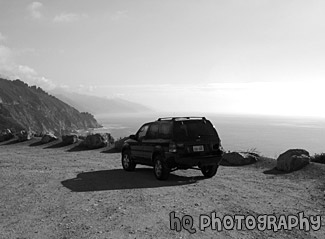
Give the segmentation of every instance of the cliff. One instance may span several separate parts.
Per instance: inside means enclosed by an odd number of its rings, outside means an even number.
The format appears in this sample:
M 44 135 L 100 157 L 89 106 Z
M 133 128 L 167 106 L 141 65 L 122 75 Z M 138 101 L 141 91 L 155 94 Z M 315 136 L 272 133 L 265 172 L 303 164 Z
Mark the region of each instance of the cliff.
M 40 88 L 35 86 L 29 86 L 25 83 L 19 80 L 10 81 L 5 79 L 0 78 L 0 129 L 11 128 L 17 130 L 24 129 L 28 129 L 39 132 L 51 131 L 58 135 L 79 129 L 83 129 L 100 127 L 94 116 L 86 112 L 80 113 L 79 111 L 53 96 L 49 94 Z

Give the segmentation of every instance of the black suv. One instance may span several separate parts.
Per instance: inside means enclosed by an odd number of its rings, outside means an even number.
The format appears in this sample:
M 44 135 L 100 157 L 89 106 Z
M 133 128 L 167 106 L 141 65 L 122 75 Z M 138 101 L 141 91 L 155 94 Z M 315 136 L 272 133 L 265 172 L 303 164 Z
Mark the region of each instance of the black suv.
M 168 178 L 170 172 L 179 169 L 199 168 L 205 177 L 213 177 L 216 173 L 220 162 L 222 158 L 223 151 L 221 145 L 221 141 L 214 127 L 209 120 L 204 117 L 170 117 L 166 118 L 160 118 L 156 121 L 144 124 L 135 135 L 130 135 L 128 140 L 126 140 L 122 148 L 122 165 L 125 171 L 134 171 L 137 164 L 149 165 L 154 167 L 154 173 L 157 179 L 164 180 Z

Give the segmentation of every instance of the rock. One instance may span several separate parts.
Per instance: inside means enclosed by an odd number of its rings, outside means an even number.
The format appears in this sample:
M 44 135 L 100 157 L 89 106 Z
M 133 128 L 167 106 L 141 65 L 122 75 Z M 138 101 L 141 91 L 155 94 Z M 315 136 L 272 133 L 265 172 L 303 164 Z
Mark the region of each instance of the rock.
M 36 132 L 38 133 L 34 133 L 34 137 L 43 137 L 44 134 L 41 132 Z
M 223 158 L 220 164 L 220 165 L 231 166 L 238 166 L 251 164 L 257 162 L 257 161 L 259 157 L 257 154 L 255 154 L 247 152 L 231 152 L 229 153 L 225 153 L 223 154 Z
M 47 143 L 58 139 L 54 134 L 50 133 L 46 133 L 45 136 L 44 134 L 41 140 L 42 143 Z
M 116 150 L 121 151 L 125 141 L 130 138 L 128 137 L 123 137 L 125 138 L 121 138 L 117 140 L 116 140 L 114 145 L 115 149 L 118 149 Z
M 79 134 L 78 139 L 83 140 L 87 139 L 86 138 L 86 136 L 80 135 Z
M 24 130 L 20 130 L 22 131 L 18 132 L 17 137 L 18 135 L 18 141 L 21 141 L 19 142 L 30 140 L 33 136 L 32 132 Z
M 304 167 L 310 163 L 310 157 L 309 152 L 303 149 L 290 149 L 280 155 L 277 159 L 277 169 L 282 171 L 289 172 L 295 171 L 300 169 Z
M 14 138 L 14 136 L 10 129 L 4 129 L 0 134 L 0 142 L 10 140 L 10 139 Z
M 103 134 L 95 133 L 97 134 L 92 134 L 87 136 L 84 142 L 87 147 L 91 149 L 99 148 L 107 146 L 108 140 L 108 136 L 107 134 Z
M 75 134 L 72 134 L 68 135 L 63 135 L 62 138 L 62 142 L 67 145 L 69 144 L 73 144 L 78 142 L 78 136 Z

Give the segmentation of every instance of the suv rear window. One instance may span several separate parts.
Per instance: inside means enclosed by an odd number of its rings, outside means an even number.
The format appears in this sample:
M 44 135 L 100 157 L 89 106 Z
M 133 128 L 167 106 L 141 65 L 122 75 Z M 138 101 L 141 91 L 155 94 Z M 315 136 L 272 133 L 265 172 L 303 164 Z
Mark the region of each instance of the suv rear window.
M 174 124 L 174 137 L 176 140 L 193 139 L 197 139 L 198 137 L 205 138 L 218 137 L 217 133 L 216 132 L 212 125 L 209 121 L 197 120 L 191 120 L 189 121 L 176 121 Z
M 164 139 L 168 139 L 171 138 L 172 134 L 172 128 L 170 123 L 164 123 L 160 124 L 159 134 L 160 138 Z

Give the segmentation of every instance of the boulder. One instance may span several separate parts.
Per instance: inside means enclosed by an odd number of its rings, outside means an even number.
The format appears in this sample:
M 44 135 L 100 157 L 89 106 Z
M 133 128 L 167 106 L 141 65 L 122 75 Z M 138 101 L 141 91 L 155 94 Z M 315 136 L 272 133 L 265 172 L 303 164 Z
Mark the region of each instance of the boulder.
M 19 131 L 17 135 L 18 137 L 18 141 L 21 141 L 19 142 L 30 140 L 33 136 L 32 132 L 24 130 L 20 130 L 22 131 Z
M 78 139 L 83 140 L 85 140 L 87 136 L 81 135 L 80 136 L 79 134 Z
M 113 137 L 110 133 L 106 133 L 108 142 L 109 146 L 110 145 L 115 143 L 115 139 Z
M 10 129 L 4 129 L 0 134 L 0 142 L 9 140 L 13 138 L 14 138 L 14 134 L 12 133 Z
M 125 141 L 129 139 L 129 137 L 123 137 L 125 138 L 121 138 L 115 141 L 114 144 L 115 142 L 114 146 L 116 150 L 121 151 L 122 151 L 122 147 L 123 147 Z
M 220 165 L 231 166 L 238 166 L 251 164 L 257 162 L 259 157 L 257 154 L 246 152 L 228 152 L 230 153 L 225 153 L 223 154 L 223 158 L 220 164 Z
M 87 136 L 84 142 L 84 143 L 88 148 L 92 149 L 99 148 L 107 146 L 108 140 L 108 136 L 107 134 L 103 134 L 95 133 L 97 134 L 92 134 Z
M 277 164 L 276 168 L 281 171 L 290 172 L 295 171 L 301 169 L 310 163 L 310 157 L 309 152 L 303 149 L 290 149 L 280 155 L 277 159 Z
M 73 144 L 78 142 L 78 135 L 74 134 L 69 134 L 71 135 L 64 135 L 62 136 L 62 140 L 63 144 L 69 145 L 67 144 Z
M 36 132 L 38 133 L 34 133 L 34 137 L 43 137 L 45 135 L 41 132 Z
M 41 143 L 47 143 L 58 139 L 54 134 L 50 133 L 46 133 L 45 136 L 44 134 L 41 140 Z

